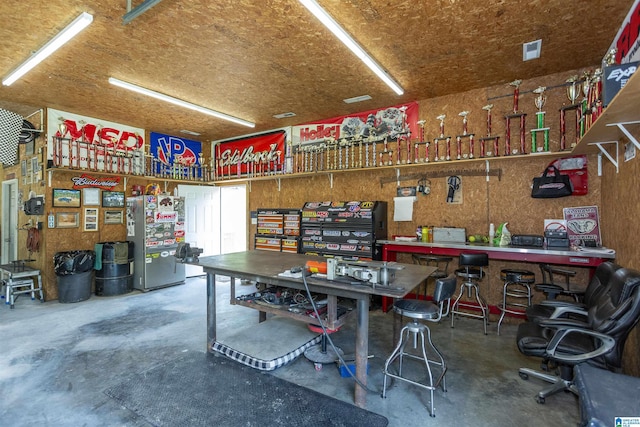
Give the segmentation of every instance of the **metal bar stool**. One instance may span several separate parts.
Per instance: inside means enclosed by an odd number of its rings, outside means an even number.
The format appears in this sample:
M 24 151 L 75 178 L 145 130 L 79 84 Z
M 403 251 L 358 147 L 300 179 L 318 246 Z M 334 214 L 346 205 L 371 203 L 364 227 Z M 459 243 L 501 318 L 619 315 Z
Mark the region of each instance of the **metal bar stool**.
M 485 275 L 484 268 L 488 266 L 488 253 L 481 253 L 461 252 L 459 258 L 459 268 L 455 270 L 455 275 L 463 279 L 460 288 L 460 292 L 453 305 L 451 311 L 451 327 L 454 327 L 455 314 L 479 319 L 483 319 L 484 331 L 486 336 L 489 314 L 489 306 L 479 292 L 479 281 L 483 279 Z M 480 310 L 482 314 L 477 314 L 465 311 L 460 311 L 460 309 L 467 309 Z M 465 292 L 465 288 L 471 301 L 460 301 Z
M 435 280 L 449 276 L 449 264 L 453 259 L 452 257 L 426 254 L 413 254 L 412 257 L 413 263 L 416 264 L 428 266 L 432 266 L 438 268 L 427 279 L 424 284 L 423 294 L 425 298 L 428 294 L 428 282 L 432 279 L 435 283 Z
M 506 269 L 502 269 L 500 273 L 501 280 L 504 281 L 502 302 L 498 306 L 501 311 L 501 315 L 497 327 L 497 334 L 500 335 L 500 327 L 506 313 L 522 316 L 526 315 L 525 311 L 516 309 L 518 307 L 525 309 L 531 305 L 531 289 L 530 285 L 535 282 L 535 274 L 529 270 Z M 526 303 L 520 301 L 526 298 Z
M 386 399 L 387 378 L 391 377 L 420 387 L 429 390 L 430 394 L 429 415 L 435 417 L 434 396 L 434 391 L 440 384 L 446 393 L 446 385 L 445 376 L 447 368 L 443 356 L 432 342 L 430 329 L 425 325 L 417 321 L 424 320 L 432 322 L 439 322 L 442 317 L 448 315 L 450 300 L 456 290 L 456 278 L 452 276 L 444 279 L 437 279 L 432 301 L 409 299 L 402 299 L 394 302 L 394 312 L 413 319 L 401 330 L 400 339 L 395 348 L 385 363 L 382 397 Z M 421 361 L 426 369 L 426 382 L 421 382 L 403 374 L 404 357 Z M 440 367 L 440 373 L 435 380 L 431 368 L 431 364 Z M 425 345 L 425 334 L 428 343 L 434 358 L 429 359 Z M 405 349 L 411 338 L 413 349 L 419 352 L 410 352 Z M 389 370 L 397 361 L 397 375 Z M 418 335 L 420 339 L 420 348 L 418 348 Z

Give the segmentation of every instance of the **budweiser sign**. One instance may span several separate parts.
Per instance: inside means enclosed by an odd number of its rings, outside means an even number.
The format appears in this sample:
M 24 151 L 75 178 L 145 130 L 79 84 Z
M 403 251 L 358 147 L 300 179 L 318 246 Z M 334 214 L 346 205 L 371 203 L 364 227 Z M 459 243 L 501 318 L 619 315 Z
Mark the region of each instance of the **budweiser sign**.
M 115 187 L 120 183 L 120 176 L 100 178 L 96 178 L 86 174 L 84 174 L 78 177 L 72 177 L 73 185 L 73 189 L 87 188 L 89 187 L 94 188 L 98 188 L 106 190 L 111 190 Z

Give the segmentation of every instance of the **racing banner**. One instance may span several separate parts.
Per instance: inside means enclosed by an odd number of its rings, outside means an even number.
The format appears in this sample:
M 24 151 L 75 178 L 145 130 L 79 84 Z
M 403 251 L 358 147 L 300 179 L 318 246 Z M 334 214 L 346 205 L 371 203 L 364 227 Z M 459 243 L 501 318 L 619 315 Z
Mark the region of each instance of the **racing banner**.
M 285 154 L 286 130 L 278 130 L 278 131 L 219 142 L 214 143 L 215 169 L 216 178 L 223 179 L 237 177 L 243 175 L 256 176 L 279 173 L 283 173 L 285 165 Z
M 342 116 L 316 121 L 300 125 L 293 126 L 292 139 L 293 145 L 318 144 L 329 138 L 339 139 L 360 137 L 365 138 L 372 137 L 376 140 L 386 139 L 393 142 L 401 135 L 418 135 L 419 106 L 417 102 L 413 102 L 404 104 Z
M 202 164 L 203 160 L 202 151 L 202 143 L 198 141 L 186 139 L 154 132 L 150 132 L 150 154 L 152 158 L 151 167 L 151 174 L 158 176 L 164 171 L 174 169 L 174 167 L 185 168 L 192 168 L 192 173 L 188 175 L 193 178 L 193 174 L 199 179 L 202 175 Z

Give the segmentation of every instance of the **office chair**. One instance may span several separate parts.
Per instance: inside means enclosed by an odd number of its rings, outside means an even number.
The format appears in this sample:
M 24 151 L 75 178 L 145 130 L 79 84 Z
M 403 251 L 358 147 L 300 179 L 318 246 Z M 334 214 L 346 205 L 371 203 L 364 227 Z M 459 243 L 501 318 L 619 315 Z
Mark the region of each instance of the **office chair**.
M 482 319 L 484 326 L 484 334 L 487 335 L 487 327 L 489 316 L 489 306 L 479 292 L 479 281 L 483 279 L 485 275 L 484 268 L 488 266 L 488 253 L 481 253 L 461 252 L 459 258 L 459 267 L 455 271 L 455 275 L 463 279 L 460 287 L 460 291 L 451 309 L 451 327 L 453 328 L 456 314 L 464 316 Z M 460 301 L 466 289 L 469 299 L 475 298 L 475 301 Z M 477 314 L 464 311 L 460 311 L 460 308 L 477 310 L 479 309 L 482 314 Z
M 430 403 L 429 412 L 430 416 L 435 417 L 434 396 L 434 391 L 441 383 L 442 389 L 446 392 L 445 374 L 447 369 L 446 364 L 442 355 L 432 342 L 430 330 L 426 325 L 417 322 L 423 320 L 431 322 L 438 322 L 449 313 L 450 300 L 456 290 L 456 279 L 454 275 L 446 278 L 436 280 L 433 301 L 410 299 L 402 299 L 394 302 L 393 312 L 414 319 L 400 331 L 400 338 L 395 348 L 385 363 L 382 397 L 386 398 L 387 378 L 391 377 L 430 390 Z M 426 382 L 421 382 L 414 380 L 415 376 L 403 376 L 403 363 L 405 357 L 423 362 L 426 368 Z M 418 349 L 418 335 L 421 343 L 420 353 L 409 352 L 405 350 L 410 338 L 413 344 L 413 349 Z M 427 336 L 427 341 L 436 359 L 429 359 L 425 345 L 425 331 Z M 432 364 L 440 367 L 440 375 L 434 380 L 431 368 Z M 390 367 L 398 361 L 397 374 L 391 372 Z
M 551 299 L 545 300 L 526 309 L 526 316 L 529 321 L 536 322 L 551 318 L 568 317 L 586 320 L 587 309 L 594 304 L 597 299 L 602 293 L 607 291 L 610 285 L 609 281 L 614 272 L 622 267 L 612 261 L 606 261 L 599 265 L 596 269 L 585 290 L 582 298 L 582 302 L 566 301 Z
M 519 369 L 520 377 L 526 380 L 531 376 L 552 384 L 538 393 L 536 399 L 538 403 L 544 403 L 547 397 L 561 391 L 570 391 L 577 394 L 573 381 L 573 367 L 577 364 L 585 362 L 597 367 L 614 371 L 620 370 L 624 345 L 628 335 L 640 318 L 640 272 L 620 267 L 611 277 L 608 291 L 601 294 L 587 312 L 587 321 L 583 322 L 572 319 L 549 319 L 539 323 L 527 322 L 518 326 L 517 345 L 523 355 L 546 358 L 558 364 L 559 376 L 524 368 Z
M 560 295 L 566 295 L 571 297 L 578 303 L 584 294 L 584 289 L 575 289 L 575 285 L 571 283 L 571 279 L 576 276 L 576 271 L 566 269 L 544 263 L 539 264 L 542 275 L 543 282 L 535 285 L 534 286 L 537 291 L 542 292 L 547 295 L 547 299 L 554 300 Z

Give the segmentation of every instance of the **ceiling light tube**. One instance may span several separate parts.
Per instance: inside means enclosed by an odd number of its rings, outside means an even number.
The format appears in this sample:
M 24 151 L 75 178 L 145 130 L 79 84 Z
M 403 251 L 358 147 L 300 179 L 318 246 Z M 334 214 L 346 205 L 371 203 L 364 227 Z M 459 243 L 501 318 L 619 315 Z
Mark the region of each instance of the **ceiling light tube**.
M 176 98 L 136 85 L 110 77 L 108 80 L 110 84 L 144 95 L 163 101 L 185 108 L 232 122 L 238 124 L 252 128 L 255 127 L 255 123 L 254 123 L 213 110 Z
M 346 46 L 369 68 L 386 84 L 398 95 L 402 95 L 404 91 L 401 87 L 369 54 L 365 52 L 363 48 L 314 0 L 298 0 L 318 19 Z
M 90 24 L 93 20 L 93 16 L 89 13 L 83 12 L 71 23 L 35 53 L 30 58 L 15 69 L 2 80 L 2 85 L 9 86 L 57 50 Z

